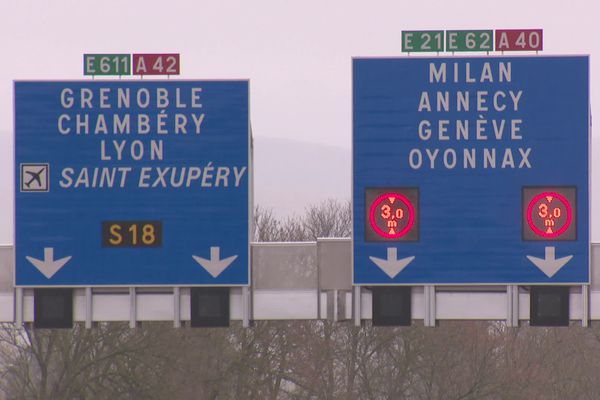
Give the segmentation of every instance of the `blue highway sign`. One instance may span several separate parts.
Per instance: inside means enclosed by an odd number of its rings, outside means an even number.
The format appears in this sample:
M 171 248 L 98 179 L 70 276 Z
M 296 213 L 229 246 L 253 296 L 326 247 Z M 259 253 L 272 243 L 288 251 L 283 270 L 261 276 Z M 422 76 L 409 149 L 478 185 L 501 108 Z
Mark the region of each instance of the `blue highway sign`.
M 353 284 L 395 285 L 408 284 L 589 283 L 589 59 L 585 56 L 537 57 L 515 57 L 357 58 L 353 62 Z
M 176 285 L 249 285 L 250 158 L 248 81 L 172 81 L 69 81 L 57 82 L 15 81 L 15 235 L 16 261 L 15 282 L 17 286 Z

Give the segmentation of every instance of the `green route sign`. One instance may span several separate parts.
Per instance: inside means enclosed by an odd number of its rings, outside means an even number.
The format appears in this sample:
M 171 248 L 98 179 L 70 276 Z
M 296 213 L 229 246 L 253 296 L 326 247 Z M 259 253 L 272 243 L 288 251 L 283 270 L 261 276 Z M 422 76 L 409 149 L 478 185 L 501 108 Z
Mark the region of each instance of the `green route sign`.
M 402 31 L 402 52 L 440 52 L 444 51 L 444 33 L 443 29 L 438 31 Z
M 131 54 L 84 54 L 84 75 L 95 75 L 114 76 L 131 75 Z
M 416 52 L 471 52 L 510 51 L 533 51 L 537 52 L 543 50 L 543 29 L 499 29 L 493 30 L 488 29 L 484 30 L 418 30 L 402 31 L 402 51 L 407 53 Z
M 489 51 L 493 51 L 494 49 L 493 30 L 454 30 L 452 31 L 446 31 L 446 51 L 454 52 Z

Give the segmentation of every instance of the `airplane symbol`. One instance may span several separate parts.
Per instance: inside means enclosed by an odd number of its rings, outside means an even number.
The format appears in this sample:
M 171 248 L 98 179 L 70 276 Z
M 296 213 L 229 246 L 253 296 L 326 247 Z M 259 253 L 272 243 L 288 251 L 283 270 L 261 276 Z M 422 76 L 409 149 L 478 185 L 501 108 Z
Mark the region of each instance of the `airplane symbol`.
M 49 164 L 35 163 L 33 164 L 21 164 L 21 192 L 45 192 L 49 191 Z
M 42 187 L 41 174 L 46 171 L 46 167 L 42 167 L 38 172 L 28 171 L 29 170 L 24 171 L 24 173 L 32 177 L 31 178 L 28 182 L 25 182 L 25 186 L 30 189 L 32 182 L 36 181 L 38 187 Z

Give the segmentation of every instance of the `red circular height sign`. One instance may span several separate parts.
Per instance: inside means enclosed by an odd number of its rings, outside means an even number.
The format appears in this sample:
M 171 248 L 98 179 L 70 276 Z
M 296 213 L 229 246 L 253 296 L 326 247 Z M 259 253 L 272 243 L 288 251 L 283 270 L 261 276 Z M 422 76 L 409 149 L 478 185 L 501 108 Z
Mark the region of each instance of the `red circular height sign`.
M 556 238 L 562 235 L 569 227 L 572 221 L 572 210 L 570 202 L 562 195 L 553 191 L 545 191 L 533 197 L 527 208 L 527 221 L 530 228 L 536 235 L 545 238 Z
M 369 217 L 369 221 L 371 226 L 376 233 L 382 237 L 389 239 L 396 239 L 404 236 L 410 231 L 414 224 L 415 218 L 415 211 L 411 202 L 403 194 L 390 192 L 382 194 L 373 201 L 370 208 Z

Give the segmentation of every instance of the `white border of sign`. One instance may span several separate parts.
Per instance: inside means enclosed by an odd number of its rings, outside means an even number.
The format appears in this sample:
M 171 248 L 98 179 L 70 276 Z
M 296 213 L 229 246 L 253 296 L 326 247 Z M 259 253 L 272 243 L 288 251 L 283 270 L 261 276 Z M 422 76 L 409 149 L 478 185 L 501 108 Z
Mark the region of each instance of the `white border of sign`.
M 250 79 L 245 78 L 243 79 L 189 79 L 165 80 L 155 79 L 142 81 L 152 83 L 157 82 L 161 83 L 168 82 L 195 82 L 199 81 L 208 82 L 223 82 L 238 81 L 247 82 L 248 86 L 248 118 L 247 122 L 248 150 L 247 160 L 249 173 L 248 186 L 248 234 L 247 253 L 248 257 L 247 274 L 247 284 L 241 284 L 128 284 L 90 285 L 16 285 L 16 250 L 17 246 L 16 239 L 16 191 L 13 194 L 13 287 L 18 288 L 93 288 L 97 287 L 112 288 L 150 287 L 157 288 L 167 287 L 170 288 L 193 287 L 239 287 L 246 288 L 251 286 L 251 247 L 254 218 L 253 200 L 254 180 L 253 157 L 253 143 L 250 119 L 251 111 L 251 102 Z M 85 79 L 78 80 L 73 79 L 71 80 L 13 80 L 13 156 L 13 169 L 15 166 L 16 155 L 15 124 L 16 118 L 15 89 L 16 82 L 36 82 L 43 83 L 47 82 L 51 83 L 66 82 L 86 82 Z M 121 82 L 126 81 L 135 82 L 139 82 L 139 79 L 117 80 L 113 79 L 107 79 L 102 81 L 109 82 Z M 12 181 L 13 179 L 13 189 L 16 190 L 15 176 L 17 171 L 13 170 Z
M 501 58 L 505 57 L 516 58 L 529 58 L 533 57 L 548 58 L 571 57 L 587 57 L 589 61 L 588 64 L 588 194 L 587 198 L 589 223 L 588 224 L 588 236 L 589 240 L 588 253 L 588 283 L 553 283 L 515 282 L 507 283 L 503 282 L 489 283 L 433 283 L 421 282 L 417 284 L 413 283 L 371 283 L 367 284 L 361 283 L 355 283 L 354 270 L 354 229 L 352 229 L 351 241 L 351 268 L 352 286 L 355 288 L 378 286 L 429 286 L 468 287 L 483 286 L 487 287 L 492 286 L 529 286 L 533 285 L 540 286 L 589 286 L 591 283 L 591 226 L 592 216 L 591 197 L 592 181 L 591 177 L 592 173 L 591 166 L 592 125 L 591 106 L 591 80 L 590 74 L 591 54 L 547 55 L 548 54 L 540 55 L 523 54 L 513 55 L 499 54 L 491 55 L 473 55 L 461 53 L 457 55 L 452 54 L 450 55 L 441 53 L 436 56 L 429 56 L 425 55 L 413 56 L 404 55 L 396 56 L 353 56 L 351 62 L 350 87 L 351 85 L 350 107 L 352 111 L 351 116 L 351 166 L 352 170 L 351 177 L 351 207 L 352 213 L 351 218 L 352 228 L 354 227 L 354 116 L 353 112 L 354 98 L 354 59 L 429 59 L 438 57 L 443 58 Z

